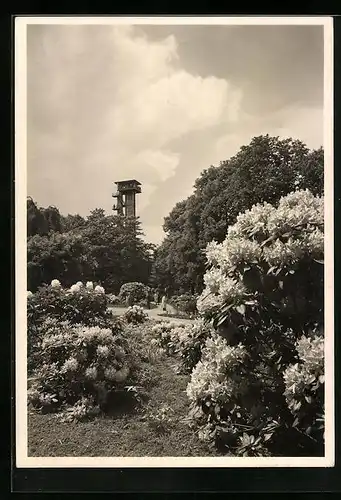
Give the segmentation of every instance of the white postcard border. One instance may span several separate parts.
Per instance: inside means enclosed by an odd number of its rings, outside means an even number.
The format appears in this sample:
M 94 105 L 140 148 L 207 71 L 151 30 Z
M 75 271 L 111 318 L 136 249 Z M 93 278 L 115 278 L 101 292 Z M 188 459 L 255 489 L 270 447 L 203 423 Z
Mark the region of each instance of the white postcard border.
M 15 221 L 15 281 L 16 293 L 15 316 L 16 329 L 15 333 L 16 437 L 16 467 L 23 468 L 99 467 L 104 468 L 159 467 L 333 467 L 335 458 L 334 385 L 334 262 L 333 151 L 333 19 L 329 17 L 314 16 L 276 17 L 250 17 L 216 16 L 190 17 L 183 16 L 156 17 L 138 16 L 78 17 L 62 16 L 58 17 L 32 16 L 20 16 L 15 19 Z M 27 137 L 26 133 L 27 119 L 26 99 L 27 95 L 27 73 L 26 68 L 27 28 L 28 24 L 88 24 L 107 25 L 111 24 L 216 25 L 320 25 L 324 27 L 324 139 L 325 161 L 325 361 L 326 412 L 325 457 L 320 457 L 135 457 L 28 457 L 27 420 L 27 333 L 27 260 L 26 256 L 27 244 L 26 202 L 27 190 Z

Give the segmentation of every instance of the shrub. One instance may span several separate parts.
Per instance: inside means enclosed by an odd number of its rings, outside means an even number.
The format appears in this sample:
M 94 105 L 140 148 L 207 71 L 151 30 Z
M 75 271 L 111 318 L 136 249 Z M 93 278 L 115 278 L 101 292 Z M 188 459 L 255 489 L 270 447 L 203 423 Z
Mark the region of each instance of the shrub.
M 323 198 L 316 197 L 307 191 L 297 191 L 281 199 L 277 208 L 266 203 L 256 206 L 238 217 L 236 224 L 230 227 L 226 238 L 222 244 L 210 243 L 207 249 L 207 258 L 210 266 L 204 278 L 206 288 L 198 301 L 198 309 L 207 320 L 211 320 L 221 337 L 214 340 L 219 349 L 208 338 L 204 357 L 194 370 L 188 391 L 192 404 L 192 415 L 204 435 L 220 446 L 237 454 L 321 454 L 321 441 L 311 439 L 305 421 L 316 422 L 320 415 L 314 406 L 301 406 L 303 414 L 298 422 L 287 403 L 288 393 L 283 374 L 290 378 L 305 377 L 306 368 L 296 366 L 302 344 L 296 342 L 304 331 L 306 339 L 312 337 L 310 332 L 323 325 Z M 306 378 L 316 387 L 316 375 Z M 306 348 L 313 340 L 304 341 Z
M 113 330 L 81 325 L 72 325 L 68 322 L 61 322 L 55 319 L 49 319 L 44 326 L 44 332 L 36 359 L 36 367 L 34 371 L 34 381 L 28 393 L 29 402 L 39 410 L 47 412 L 62 410 L 72 407 L 70 417 L 81 418 L 99 410 L 105 404 L 108 393 L 126 385 L 131 369 L 127 344 L 119 334 L 113 335 Z
M 114 294 L 107 294 L 107 299 L 109 304 L 112 305 L 116 305 L 120 303 L 119 297 Z
M 192 325 L 187 325 L 179 330 L 176 339 L 173 338 L 175 352 L 181 357 L 180 372 L 185 373 L 191 373 L 196 364 L 200 361 L 203 348 L 207 339 L 213 334 L 214 330 L 212 326 L 199 319 Z
M 165 321 L 157 324 L 152 327 L 152 333 L 153 337 L 157 340 L 158 344 L 169 354 L 175 353 L 178 342 L 178 337 L 180 332 L 182 332 L 186 325 L 179 324 L 169 321 Z
M 148 314 L 145 313 L 142 307 L 136 305 L 128 307 L 123 316 L 126 322 L 129 323 L 133 323 L 135 324 L 142 323 L 148 319 Z
M 151 367 L 150 365 L 155 363 L 164 357 L 164 349 L 162 349 L 158 341 L 152 331 L 152 319 L 147 322 L 138 324 L 130 323 L 126 323 L 124 326 L 123 334 L 129 344 L 129 348 L 133 355 L 137 361 L 136 365 L 140 365 L 135 373 L 137 378 L 136 377 L 135 384 L 144 385 L 143 381 L 144 375 L 141 375 L 141 371 L 147 370 L 148 372 Z M 144 367 L 145 368 L 141 368 L 141 362 Z
M 102 293 L 97 293 L 77 284 L 72 286 L 69 290 L 58 287 L 48 286 L 42 287 L 34 294 L 30 298 L 28 302 L 28 312 L 29 322 L 41 322 L 48 316 L 55 317 L 62 321 L 68 321 L 71 323 L 82 323 L 88 325 L 97 325 L 101 319 L 104 323 L 112 317 L 107 308 L 108 302 L 106 295 Z
M 170 301 L 170 304 L 178 311 L 184 313 L 188 315 L 193 315 L 197 313 L 197 309 L 196 304 L 197 300 L 197 296 L 188 294 L 183 294 L 181 295 L 172 297 Z
M 94 292 L 77 284 L 69 290 L 61 288 L 55 279 L 50 286 L 41 287 L 35 294 L 28 295 L 27 306 L 27 316 L 28 326 L 27 330 L 28 362 L 28 366 L 29 372 L 35 366 L 34 357 L 44 331 L 43 324 L 46 319 L 56 319 L 62 322 L 67 321 L 72 324 L 82 324 L 90 326 L 99 326 L 104 328 L 111 327 L 115 321 L 107 308 L 107 299 L 105 294 Z M 119 323 L 117 320 L 115 327 L 119 329 Z
M 136 282 L 129 282 L 131 283 L 126 283 L 122 285 L 119 293 L 119 298 L 121 302 L 125 302 L 129 298 L 131 302 L 130 306 L 131 305 L 135 304 L 143 300 L 145 300 L 147 292 L 149 291 L 149 287 L 142 283 Z

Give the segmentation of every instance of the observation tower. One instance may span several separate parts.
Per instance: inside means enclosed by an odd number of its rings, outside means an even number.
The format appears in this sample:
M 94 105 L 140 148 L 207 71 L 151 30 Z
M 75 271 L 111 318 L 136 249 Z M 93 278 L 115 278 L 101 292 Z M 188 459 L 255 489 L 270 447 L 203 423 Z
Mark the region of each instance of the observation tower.
M 117 212 L 117 215 L 123 215 L 127 217 L 136 217 L 136 194 L 141 193 L 141 183 L 134 179 L 132 180 L 119 181 L 115 182 L 117 189 L 115 193 L 114 192 L 112 196 L 117 199 L 116 203 L 113 207 L 113 210 Z

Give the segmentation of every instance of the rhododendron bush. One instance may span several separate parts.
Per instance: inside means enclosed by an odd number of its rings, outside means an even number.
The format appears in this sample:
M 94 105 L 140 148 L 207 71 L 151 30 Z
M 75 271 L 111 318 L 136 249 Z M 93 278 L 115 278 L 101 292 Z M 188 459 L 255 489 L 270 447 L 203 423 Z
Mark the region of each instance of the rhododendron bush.
M 79 283 L 73 285 L 68 289 L 64 289 L 59 285 L 56 284 L 57 280 L 53 280 L 50 286 L 41 287 L 38 291 L 30 296 L 28 302 L 28 315 L 30 321 L 39 322 L 47 316 L 52 316 L 58 318 L 62 321 L 69 321 L 72 323 L 83 323 L 88 325 L 97 324 L 98 320 L 103 319 L 103 321 L 107 319 L 111 316 L 108 310 L 108 300 L 103 289 L 94 290 Z
M 81 323 L 88 326 L 99 326 L 105 328 L 113 324 L 113 319 L 111 314 L 107 307 L 107 296 L 100 290 L 93 290 L 89 285 L 85 287 L 81 282 L 73 285 L 68 289 L 63 289 L 59 281 L 55 279 L 51 283 L 51 285 L 39 288 L 37 292 L 28 294 L 27 301 L 27 316 L 28 324 L 27 331 L 29 371 L 34 363 L 34 357 L 37 351 L 39 342 L 44 332 L 43 324 L 46 319 L 54 318 L 60 321 L 67 321 L 73 324 Z
M 62 322 L 50 318 L 45 321 L 43 325 L 44 334 L 40 342 L 34 374 L 34 381 L 28 392 L 29 402 L 36 408 L 46 412 L 66 410 L 70 418 L 81 418 L 98 412 L 105 403 L 109 392 L 126 385 L 134 365 L 130 357 L 127 343 L 120 334 L 113 334 L 112 329 L 79 325 L 73 325 L 68 322 Z
M 207 339 L 211 337 L 214 331 L 212 327 L 201 319 L 199 319 L 191 325 L 186 325 L 179 333 L 175 341 L 175 350 L 180 358 L 180 363 L 179 370 L 183 373 L 190 373 L 195 366 L 200 361 L 202 354 L 202 349 L 204 346 Z
M 126 322 L 129 323 L 136 323 L 134 324 L 142 323 L 148 319 L 148 314 L 145 313 L 143 308 L 139 306 L 136 305 L 128 307 L 123 316 Z
M 187 314 L 189 315 L 193 315 L 197 314 L 196 300 L 196 296 L 188 294 L 183 294 L 181 295 L 175 296 L 171 298 L 170 303 L 178 312 L 182 312 Z
M 323 392 L 324 388 L 323 315 L 324 235 L 323 198 L 315 196 L 308 191 L 297 191 L 280 199 L 277 207 L 266 203 L 256 205 L 237 218 L 237 222 L 229 228 L 226 239 L 220 244 L 213 242 L 207 246 L 208 269 L 204 278 L 205 288 L 197 303 L 198 310 L 206 320 L 211 321 L 220 336 L 207 339 L 202 358 L 193 371 L 188 391 L 192 406 L 192 417 L 199 426 L 201 435 L 236 454 L 248 455 L 285 454 L 323 454 Z
M 189 374 L 201 358 L 202 350 L 206 341 L 214 332 L 214 328 L 201 319 L 199 319 L 190 324 L 178 323 L 168 321 L 159 323 L 153 326 L 151 330 L 151 334 L 153 338 L 162 349 L 168 354 L 177 356 L 178 360 L 178 373 Z

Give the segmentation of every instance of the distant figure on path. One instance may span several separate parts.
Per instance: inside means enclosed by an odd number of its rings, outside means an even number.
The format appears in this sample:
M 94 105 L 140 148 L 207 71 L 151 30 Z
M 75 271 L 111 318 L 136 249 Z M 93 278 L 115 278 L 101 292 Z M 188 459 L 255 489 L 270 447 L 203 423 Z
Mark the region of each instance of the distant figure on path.
M 162 310 L 165 312 L 167 312 L 167 299 L 166 295 L 163 295 L 161 303 Z
M 158 305 L 159 301 L 159 292 L 156 290 L 154 294 L 154 300 L 156 305 Z
M 147 308 L 150 309 L 150 305 L 151 299 L 150 295 L 150 291 L 149 288 L 146 292 L 146 300 Z
M 129 293 L 126 298 L 126 306 L 129 307 L 133 305 L 133 302 L 132 295 Z

